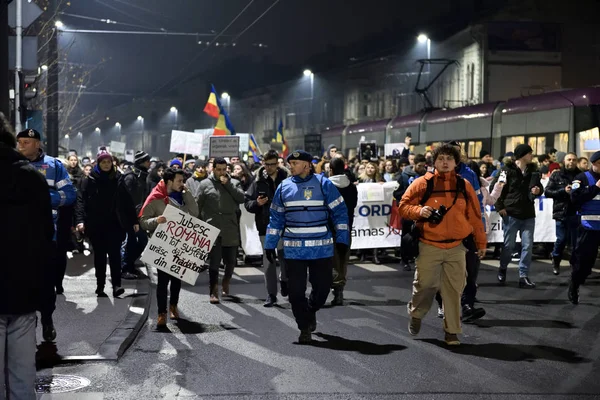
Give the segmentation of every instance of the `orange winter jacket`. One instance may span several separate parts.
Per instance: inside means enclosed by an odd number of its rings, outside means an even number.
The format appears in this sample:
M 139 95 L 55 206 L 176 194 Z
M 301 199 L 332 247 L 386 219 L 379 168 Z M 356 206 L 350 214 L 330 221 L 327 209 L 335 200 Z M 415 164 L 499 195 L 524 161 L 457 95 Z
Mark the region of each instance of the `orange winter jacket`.
M 465 179 L 465 186 L 469 201 L 465 201 L 463 194 L 459 192 L 456 204 L 452 206 L 456 193 L 457 185 L 457 175 L 454 171 L 440 174 L 437 170 L 433 173 L 428 173 L 424 176 L 417 178 L 408 188 L 402 197 L 399 207 L 399 213 L 403 218 L 416 221 L 421 234 L 421 241 L 439 248 L 446 249 L 457 247 L 468 235 L 473 234 L 478 249 L 485 249 L 487 245 L 487 239 L 482 220 L 478 198 L 471 184 Z M 419 214 L 422 207 L 420 203 L 426 191 L 428 179 L 434 179 L 433 192 L 424 205 L 438 210 L 442 204 L 447 208 L 453 207 L 446 213 L 441 223 L 437 225 L 428 222 Z

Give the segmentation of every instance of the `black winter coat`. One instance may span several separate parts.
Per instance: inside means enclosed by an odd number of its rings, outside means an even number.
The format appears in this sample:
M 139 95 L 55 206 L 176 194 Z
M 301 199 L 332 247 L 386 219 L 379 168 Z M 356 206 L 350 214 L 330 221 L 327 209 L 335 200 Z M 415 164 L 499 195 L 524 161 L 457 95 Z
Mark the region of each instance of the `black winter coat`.
M 138 221 L 137 214 L 131 198 L 124 184 L 123 177 L 116 170 L 113 177 L 108 179 L 100 177 L 96 171 L 92 171 L 89 176 L 82 181 L 81 189 L 78 193 L 76 211 L 76 224 L 85 224 L 85 233 L 90 237 L 107 234 L 124 236 L 124 232 L 129 232 Z
M 545 189 L 545 196 L 553 199 L 553 219 L 558 220 L 563 220 L 567 217 L 575 215 L 577 210 L 571 201 L 570 194 L 566 192 L 565 188 L 573 182 L 575 178 L 581 171 L 577 168 L 571 171 L 567 170 L 563 167 L 558 171 L 554 173 L 550 176 L 549 181 Z
M 245 207 L 248 212 L 255 214 L 255 220 L 259 236 L 265 236 L 270 217 L 270 208 L 275 191 L 279 184 L 288 177 L 288 173 L 282 169 L 278 169 L 278 173 L 275 182 L 271 177 L 267 175 L 263 166 L 257 172 L 257 177 L 251 184 L 245 194 Z M 257 199 L 260 193 L 265 193 L 266 197 L 269 199 L 267 203 L 262 206 L 258 206 Z
M 129 192 L 130 195 L 137 212 L 141 211 L 141 207 L 150 193 L 147 182 L 148 175 L 148 170 L 138 166 L 133 167 L 123 175 L 123 179 L 125 186 Z
M 0 263 L 0 314 L 11 314 L 20 315 L 34 312 L 39 304 L 40 294 L 44 283 L 48 282 L 52 271 L 47 267 L 53 245 L 54 227 L 49 189 L 45 178 L 30 165 L 28 161 L 13 148 L 0 144 L 0 168 L 3 172 L 0 176 L 0 204 L 3 214 L 0 224 L 0 241 L 3 251 L 3 259 Z
M 500 196 L 495 204 L 495 209 L 498 211 L 505 210 L 509 216 L 519 219 L 526 219 L 535 218 L 536 214 L 534 204 L 535 196 L 531 193 L 531 189 L 536 185 L 540 190 L 539 196 L 545 191 L 540 181 L 541 177 L 536 165 L 532 163 L 527 165 L 524 175 L 513 160 L 507 160 L 502 170 L 506 172 L 507 180 Z M 491 192 L 501 173 L 499 173 L 492 183 L 490 190 Z

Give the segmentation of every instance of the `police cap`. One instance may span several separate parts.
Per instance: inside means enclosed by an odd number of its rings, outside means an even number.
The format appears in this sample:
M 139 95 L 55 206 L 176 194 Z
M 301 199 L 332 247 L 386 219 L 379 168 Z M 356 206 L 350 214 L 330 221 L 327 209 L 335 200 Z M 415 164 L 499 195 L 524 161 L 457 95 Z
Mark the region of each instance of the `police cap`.
M 28 129 L 23 131 L 22 131 L 17 134 L 17 139 L 22 138 L 30 138 L 38 140 L 41 140 L 41 136 L 39 132 L 34 129 Z
M 288 155 L 287 159 L 287 163 L 293 160 L 305 161 L 310 163 L 312 160 L 312 155 L 307 152 L 303 150 L 296 150 Z
M 600 160 L 600 151 L 596 151 L 598 152 L 593 153 L 591 157 L 590 156 L 590 161 L 592 164 L 599 160 Z

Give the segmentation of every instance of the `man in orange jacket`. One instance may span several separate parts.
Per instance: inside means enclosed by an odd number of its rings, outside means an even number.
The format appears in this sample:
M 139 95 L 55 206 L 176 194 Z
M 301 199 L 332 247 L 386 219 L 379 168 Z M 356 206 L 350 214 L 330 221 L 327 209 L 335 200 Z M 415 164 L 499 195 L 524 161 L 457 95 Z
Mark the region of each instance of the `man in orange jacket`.
M 462 333 L 460 317 L 461 309 L 461 297 L 466 281 L 466 249 L 462 241 L 473 234 L 480 259 L 484 256 L 487 244 L 478 198 L 472 186 L 455 172 L 455 168 L 460 159 L 460 152 L 448 143 L 434 149 L 433 156 L 435 171 L 417 179 L 410 185 L 400 201 L 399 212 L 403 218 L 416 221 L 420 233 L 419 254 L 417 258 L 412 298 L 407 307 L 410 316 L 409 331 L 412 335 L 418 335 L 421 325 L 421 320 L 430 309 L 436 293 L 439 290 L 443 299 L 445 312 L 444 321 L 445 340 L 448 345 L 460 345 L 457 334 Z M 433 182 L 431 194 L 425 199 L 429 179 Z M 464 181 L 459 184 L 458 179 Z

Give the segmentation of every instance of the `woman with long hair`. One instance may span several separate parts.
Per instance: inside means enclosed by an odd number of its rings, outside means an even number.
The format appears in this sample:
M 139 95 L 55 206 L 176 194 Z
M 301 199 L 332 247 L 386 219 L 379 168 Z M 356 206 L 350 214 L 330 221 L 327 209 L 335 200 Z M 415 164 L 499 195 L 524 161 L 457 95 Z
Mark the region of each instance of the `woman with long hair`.
M 378 166 L 375 162 L 368 162 L 366 165 L 364 170 L 362 174 L 360 174 L 358 179 L 360 183 L 380 183 L 384 182 L 380 172 Z

